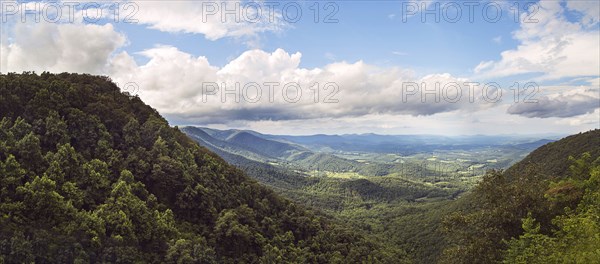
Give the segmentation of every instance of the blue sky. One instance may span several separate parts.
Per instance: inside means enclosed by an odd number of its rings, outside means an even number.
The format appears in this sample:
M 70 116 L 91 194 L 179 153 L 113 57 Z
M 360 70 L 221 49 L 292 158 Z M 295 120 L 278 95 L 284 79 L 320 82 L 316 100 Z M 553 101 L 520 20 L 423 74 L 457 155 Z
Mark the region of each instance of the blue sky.
M 308 134 L 319 133 L 445 134 L 572 133 L 600 127 L 600 5 L 597 1 L 575 0 L 519 1 L 517 7 L 513 1 L 439 1 L 427 0 L 391 1 L 267 1 L 228 1 L 227 8 L 240 4 L 239 12 L 257 10 L 243 8 L 259 6 L 263 12 L 256 24 L 243 17 L 237 23 L 232 15 L 221 18 L 223 2 L 199 1 L 116 1 L 99 4 L 80 2 L 72 21 L 66 19 L 64 1 L 54 4 L 62 9 L 61 21 L 49 22 L 44 18 L 56 16 L 46 2 L 6 2 L 2 9 L 1 59 L 0 72 L 29 70 L 59 72 L 66 71 L 108 75 L 121 86 L 125 83 L 136 83 L 135 93 L 168 118 L 172 124 L 244 128 L 270 133 Z M 302 98 L 292 104 L 279 94 L 272 103 L 267 100 L 237 102 L 222 93 L 225 87 L 265 82 L 296 83 L 302 88 Z M 450 102 L 440 92 L 428 101 L 422 90 L 436 86 L 444 87 L 458 83 L 462 100 Z M 481 87 L 496 82 L 502 93 L 501 101 L 489 103 Z M 322 86 L 327 83 L 337 85 L 333 103 L 324 103 L 324 97 L 332 91 Z M 217 83 L 219 90 L 206 101 L 205 83 Z M 104 18 L 92 23 L 83 18 L 97 14 L 94 6 L 102 10 Z M 406 95 L 406 84 L 419 84 L 419 93 Z M 268 5 L 275 5 L 274 21 L 267 18 Z M 119 5 L 120 16 L 116 23 L 110 8 Z M 36 24 L 31 13 L 37 10 L 44 19 Z M 31 10 L 22 23 L 23 15 L 12 7 Z M 295 23 L 288 22 L 296 15 L 295 6 L 303 12 Z M 521 101 L 531 92 L 537 103 Z M 481 83 L 472 92 L 466 82 Z M 536 85 L 536 90 L 523 90 L 527 83 Z M 312 94 L 313 83 L 319 83 L 318 94 Z M 138 22 L 123 21 L 128 13 Z M 519 101 L 514 101 L 516 86 L 520 92 Z M 238 96 L 248 96 L 238 89 Z M 472 102 L 467 94 L 474 93 Z M 316 6 L 320 13 L 315 17 Z
M 320 12 L 318 22 L 314 21 L 316 1 L 297 1 L 303 13 L 298 22 L 290 23 L 284 20 L 284 30 L 263 33 L 252 37 L 258 39 L 249 45 L 247 37 L 222 38 L 214 40 L 207 39 L 201 34 L 153 30 L 139 24 L 115 23 L 116 30 L 125 32 L 131 42 L 122 49 L 132 54 L 139 63 L 145 63 L 149 59 L 135 53 L 161 45 L 175 46 L 180 50 L 196 56 L 206 56 L 212 65 L 223 66 L 249 49 L 256 48 L 271 52 L 280 48 L 292 53 L 299 52 L 303 54 L 300 67 L 313 68 L 337 61 L 355 62 L 361 60 L 367 63 L 384 67 L 400 67 L 413 69 L 420 76 L 442 72 L 460 76 L 471 76 L 475 67 L 482 61 L 499 60 L 501 52 L 516 48 L 520 42 L 513 37 L 513 32 L 519 29 L 521 23 L 515 21 L 515 13 L 524 14 L 526 5 L 537 5 L 537 1 L 521 1 L 518 6 L 513 3 L 501 1 L 471 1 L 466 4 L 454 1 L 443 1 L 430 3 L 427 7 L 431 11 L 428 15 L 417 14 L 408 16 L 406 8 L 414 2 L 406 1 L 349 1 L 319 2 Z M 504 82 L 508 85 L 515 81 L 525 81 L 536 73 L 507 79 L 497 78 L 491 81 Z M 565 15 L 569 21 L 576 21 L 581 18 L 581 14 L 575 11 L 565 10 Z M 498 21 L 488 22 L 494 18 L 496 5 L 502 8 Z M 457 5 L 463 14 L 455 22 L 451 22 L 456 15 L 454 11 Z M 332 7 L 325 9 L 325 3 L 331 3 L 339 9 L 334 13 Z M 487 4 L 489 16 L 484 17 L 484 8 Z M 278 7 L 284 6 L 285 2 L 270 1 L 270 3 L 280 3 Z M 537 14 L 533 13 L 528 19 L 538 19 Z M 473 16 L 467 15 L 472 4 Z M 331 15 L 329 23 L 324 22 L 327 15 Z M 296 13 L 289 8 L 290 17 Z M 415 3 L 421 10 L 422 6 L 420 2 Z M 547 84 L 561 83 L 557 82 L 543 82 Z M 281 7 L 273 10 L 282 12 Z M 522 21 L 526 18 L 518 18 Z
M 426 15 L 427 22 L 423 23 L 420 15 L 409 16 L 403 23 L 403 5 L 401 1 L 363 1 L 333 2 L 339 9 L 331 18 L 339 22 L 327 23 L 322 22 L 333 8 L 324 11 L 322 3 L 319 23 L 314 22 L 314 11 L 310 9 L 315 1 L 301 1 L 303 16 L 297 23 L 285 23 L 286 29 L 281 32 L 269 32 L 260 35 L 259 45 L 250 48 L 260 48 L 270 52 L 280 48 L 290 52 L 303 52 L 302 67 L 317 67 L 335 61 L 341 60 L 351 62 L 362 60 L 368 63 L 383 66 L 401 66 L 415 68 L 421 74 L 428 74 L 438 72 L 448 72 L 453 74 L 468 75 L 480 61 L 498 59 L 501 51 L 516 47 L 517 43 L 511 36 L 511 32 L 518 28 L 519 24 L 514 22 L 513 11 L 504 6 L 501 20 L 495 23 L 487 23 L 480 13 L 483 8 L 475 7 L 474 23 L 470 22 L 466 14 L 455 23 L 451 23 L 442 18 L 437 24 L 433 15 Z M 208 40 L 202 35 L 187 33 L 175 33 L 156 31 L 130 24 L 120 23 L 115 27 L 126 32 L 130 39 L 134 39 L 129 46 L 124 49 L 131 53 L 151 48 L 158 43 L 175 46 L 181 50 L 199 56 L 205 56 L 215 65 L 222 66 L 245 51 L 249 48 L 243 39 L 224 38 L 216 40 Z M 442 15 L 446 3 L 441 3 L 439 15 Z M 469 6 L 460 5 L 465 13 Z M 136 58 L 142 63 L 144 58 Z M 428 8 L 433 9 L 434 4 Z

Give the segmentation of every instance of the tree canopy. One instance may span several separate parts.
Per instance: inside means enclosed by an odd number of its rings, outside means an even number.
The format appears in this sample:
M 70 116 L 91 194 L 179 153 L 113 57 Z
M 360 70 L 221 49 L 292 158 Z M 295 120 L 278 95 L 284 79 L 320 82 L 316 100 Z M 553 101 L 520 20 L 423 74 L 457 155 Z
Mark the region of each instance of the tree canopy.
M 145 263 L 333 263 L 364 261 L 376 263 L 399 263 L 407 260 L 403 252 L 384 248 L 330 220 L 280 197 L 206 149 L 199 146 L 135 96 L 122 92 L 109 78 L 76 74 L 25 73 L 0 75 L 0 263 L 86 263 L 90 262 Z

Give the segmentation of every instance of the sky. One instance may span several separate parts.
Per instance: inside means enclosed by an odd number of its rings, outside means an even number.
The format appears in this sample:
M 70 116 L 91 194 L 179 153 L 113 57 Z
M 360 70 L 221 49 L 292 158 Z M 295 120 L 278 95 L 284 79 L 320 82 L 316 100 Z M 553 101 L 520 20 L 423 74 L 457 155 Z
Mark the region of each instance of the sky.
M 340 134 L 357 133 L 466 135 L 477 134 L 570 134 L 600 128 L 600 1 L 574 0 L 511 1 L 463 1 L 401 0 L 371 1 L 129 1 L 1 2 L 0 72 L 44 71 L 86 73 L 109 76 L 124 91 L 137 95 L 167 118 L 171 125 L 189 125 L 245 129 L 274 134 Z

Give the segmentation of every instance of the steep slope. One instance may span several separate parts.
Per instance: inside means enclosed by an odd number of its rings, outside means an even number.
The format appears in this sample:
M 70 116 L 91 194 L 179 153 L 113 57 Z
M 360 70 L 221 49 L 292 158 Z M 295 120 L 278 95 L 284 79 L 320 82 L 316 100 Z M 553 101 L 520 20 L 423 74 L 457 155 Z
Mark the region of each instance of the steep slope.
M 208 134 L 204 128 L 190 127 L 185 127 L 180 129 L 201 145 L 206 147 L 213 152 L 218 155 L 229 163 L 239 168 L 245 172 L 251 177 L 266 185 L 279 190 L 289 190 L 298 189 L 314 181 L 314 179 L 308 179 L 305 175 L 282 168 L 276 167 L 267 163 L 245 158 L 257 155 L 254 153 L 241 152 L 239 148 L 233 149 L 236 153 L 240 153 L 239 155 L 225 150 L 231 150 L 226 146 L 227 142 L 220 141 Z M 217 134 L 221 131 L 214 130 Z
M 263 161 L 271 160 L 272 158 L 256 152 L 252 149 L 245 147 L 247 146 L 240 145 L 226 141 L 226 137 L 224 138 L 216 133 L 226 132 L 227 131 L 210 130 L 193 127 L 183 127 L 181 130 L 201 145 L 220 155 L 218 156 L 225 157 L 220 153 L 226 153 L 245 157 L 252 160 Z M 225 158 L 226 161 L 233 163 L 230 159 Z
M 568 137 L 542 146 L 504 172 L 496 171 L 489 172 L 472 192 L 458 200 L 456 205 L 459 209 L 446 218 L 444 227 L 450 246 L 445 249 L 441 263 L 491 263 L 500 261 L 506 257 L 507 241 L 518 238 L 525 232 L 531 232 L 528 238 L 553 235 L 554 231 L 566 226 L 558 224 L 567 217 L 573 217 L 576 208 L 580 208 L 584 195 L 600 197 L 596 187 L 600 171 L 600 130 L 597 129 Z M 578 223 L 572 222 L 568 228 L 583 228 L 593 236 L 600 237 L 600 222 L 595 223 L 593 227 L 580 227 Z M 521 244 L 513 243 L 513 253 L 517 252 L 532 256 L 539 255 L 534 252 L 520 252 L 529 243 L 524 239 Z M 591 219 L 600 219 L 597 212 L 589 211 Z M 529 227 L 522 221 L 529 218 Z M 534 218 L 537 226 L 533 227 Z M 530 262 L 534 263 L 548 263 L 546 262 Z
M 521 161 L 515 164 L 506 171 L 506 175 L 513 175 L 524 170 L 529 166 L 535 165 L 541 169 L 544 174 L 554 176 L 566 175 L 570 164 L 566 160 L 571 156 L 578 157 L 585 152 L 589 152 L 592 157 L 596 157 L 600 156 L 600 129 L 594 130 L 569 136 L 564 138 L 559 141 L 549 143 L 538 148 Z
M 404 261 L 403 253 L 389 248 L 383 249 L 351 231 L 281 198 L 190 139 L 176 128 L 171 128 L 159 114 L 136 97 L 120 93 L 118 87 L 107 78 L 73 74 L 23 74 L 0 75 L 0 228 L 0 263 L 61 263 L 84 262 L 136 263 L 272 263 L 276 262 L 315 263 L 371 261 L 389 263 Z

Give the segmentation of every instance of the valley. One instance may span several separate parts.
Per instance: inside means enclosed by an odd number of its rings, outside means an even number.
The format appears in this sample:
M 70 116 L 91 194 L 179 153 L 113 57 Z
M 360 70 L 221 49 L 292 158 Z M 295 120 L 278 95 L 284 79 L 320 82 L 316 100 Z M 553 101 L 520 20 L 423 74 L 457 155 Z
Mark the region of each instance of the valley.
M 272 188 L 289 199 L 320 211 L 324 214 L 355 228 L 362 233 L 384 243 L 389 243 L 406 251 L 419 263 L 429 263 L 436 260 L 446 243 L 439 229 L 445 216 L 455 208 L 455 200 L 479 183 L 487 170 L 503 170 L 522 159 L 536 148 L 555 139 L 518 136 L 499 136 L 453 137 L 417 136 L 347 135 L 286 136 L 261 134 L 255 131 L 224 130 L 196 127 L 182 127 L 181 130 L 201 145 L 216 153 L 261 183 Z
M 519 136 L 477 136 L 470 139 L 466 137 L 404 136 L 385 136 L 372 134 L 358 135 L 337 135 L 295 136 L 267 135 L 253 131 L 229 130 L 220 130 L 196 127 L 184 127 L 180 129 L 201 145 L 215 152 L 229 162 L 243 168 L 250 166 L 268 168 L 296 177 L 314 181 L 339 180 L 352 181 L 361 179 L 371 182 L 395 182 L 400 185 L 418 184 L 453 192 L 462 192 L 468 190 L 489 170 L 500 170 L 505 169 L 523 158 L 534 149 L 555 139 L 547 139 Z M 260 175 L 256 178 L 261 181 Z

